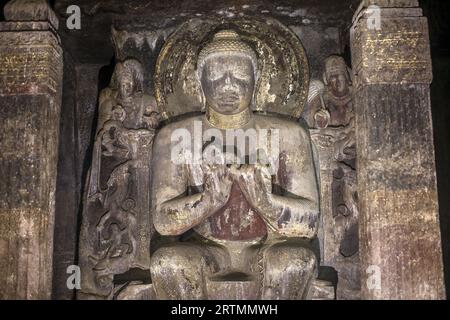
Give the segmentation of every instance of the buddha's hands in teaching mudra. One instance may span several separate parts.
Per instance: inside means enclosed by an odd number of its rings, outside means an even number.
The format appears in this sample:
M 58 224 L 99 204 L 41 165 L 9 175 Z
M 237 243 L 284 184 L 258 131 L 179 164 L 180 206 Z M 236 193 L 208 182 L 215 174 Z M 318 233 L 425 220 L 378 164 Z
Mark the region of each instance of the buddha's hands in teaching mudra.
M 270 205 L 272 193 L 272 178 L 269 165 L 255 164 L 246 164 L 239 166 L 233 164 L 230 168 L 230 172 L 233 178 L 233 180 L 237 182 L 244 195 L 251 206 L 258 210 L 260 210 Z
M 212 211 L 217 210 L 224 206 L 228 201 L 231 193 L 231 189 L 233 182 L 232 177 L 229 170 L 227 166 L 222 164 L 206 164 L 203 169 L 204 177 L 204 197 L 211 205 Z

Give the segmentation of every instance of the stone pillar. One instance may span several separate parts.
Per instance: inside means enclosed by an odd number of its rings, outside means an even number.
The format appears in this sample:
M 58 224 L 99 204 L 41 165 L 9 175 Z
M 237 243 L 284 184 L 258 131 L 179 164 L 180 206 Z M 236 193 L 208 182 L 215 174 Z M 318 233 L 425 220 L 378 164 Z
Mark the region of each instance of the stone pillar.
M 5 22 L 0 22 L 0 176 L 2 180 L 0 186 L 0 299 L 47 299 L 51 297 L 54 213 L 55 209 L 55 193 L 62 82 L 62 51 L 57 33 L 58 20 L 46 0 L 13 0 L 4 7 Z
M 363 1 L 355 15 L 351 32 L 352 61 L 355 80 L 356 94 L 355 98 L 358 181 L 358 188 L 361 212 L 360 230 L 363 299 L 445 299 L 440 229 L 439 224 L 434 150 L 429 87 L 432 76 L 427 19 L 423 16 L 416 0 L 389 0 Z M 378 5 L 379 10 L 369 5 Z

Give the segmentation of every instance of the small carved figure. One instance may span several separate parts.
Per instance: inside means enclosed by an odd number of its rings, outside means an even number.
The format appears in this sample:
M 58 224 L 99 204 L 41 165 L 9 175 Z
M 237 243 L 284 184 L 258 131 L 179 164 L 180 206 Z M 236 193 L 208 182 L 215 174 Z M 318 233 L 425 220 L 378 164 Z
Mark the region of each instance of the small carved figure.
M 349 70 L 343 58 L 339 56 L 331 56 L 325 60 L 325 70 L 323 76 L 324 84 L 319 80 L 311 81 L 309 92 L 308 104 L 304 113 L 303 117 L 310 128 L 323 129 L 329 127 L 337 128 L 351 126 L 354 116 L 352 101 L 352 93 L 353 95 L 352 83 Z

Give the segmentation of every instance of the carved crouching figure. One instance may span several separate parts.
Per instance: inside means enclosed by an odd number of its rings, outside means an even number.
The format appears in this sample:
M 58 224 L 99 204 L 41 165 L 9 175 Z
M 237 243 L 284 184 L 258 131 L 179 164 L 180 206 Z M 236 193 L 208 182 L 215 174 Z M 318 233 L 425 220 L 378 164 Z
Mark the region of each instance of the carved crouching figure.
M 253 114 L 251 107 L 257 79 L 257 56 L 250 46 L 241 40 L 235 31 L 224 30 L 217 33 L 212 40 L 199 53 L 197 69 L 206 104 L 206 114 L 183 119 L 162 128 L 155 138 L 152 163 L 153 177 L 152 191 L 153 221 L 156 229 L 162 236 L 181 236 L 179 241 L 159 248 L 151 257 L 151 275 L 157 299 L 205 299 L 218 297 L 212 288 L 214 282 L 245 281 L 254 284 L 253 290 L 244 297 L 260 299 L 307 299 L 311 284 L 317 277 L 318 261 L 309 244 L 317 235 L 319 210 L 318 191 L 309 133 L 295 121 L 264 115 Z M 246 149 L 246 163 L 235 163 L 206 161 L 203 153 L 203 161 L 179 163 L 174 158 L 186 156 L 191 150 L 181 148 L 174 154 L 174 133 L 181 131 L 193 141 L 199 133 L 202 139 L 202 150 L 207 150 L 208 142 L 217 145 L 217 141 L 209 141 L 207 132 L 213 131 L 224 136 L 230 133 L 256 131 L 266 129 L 279 137 L 276 166 L 268 165 L 262 161 L 251 162 L 252 150 Z M 271 143 L 263 143 L 257 151 L 258 155 L 267 155 L 273 152 Z M 239 149 L 234 138 L 225 142 Z M 221 292 L 219 298 L 227 298 L 227 292 Z

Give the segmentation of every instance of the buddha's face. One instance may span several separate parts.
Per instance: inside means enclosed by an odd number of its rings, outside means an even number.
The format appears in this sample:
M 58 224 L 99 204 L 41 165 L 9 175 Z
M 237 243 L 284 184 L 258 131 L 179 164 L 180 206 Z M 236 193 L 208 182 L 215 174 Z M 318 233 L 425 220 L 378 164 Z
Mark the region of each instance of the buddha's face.
M 341 72 L 330 75 L 328 79 L 329 87 L 333 95 L 337 97 L 342 97 L 346 96 L 349 92 L 349 84 L 346 76 L 344 72 Z
M 223 114 L 235 114 L 244 110 L 250 106 L 255 86 L 255 81 L 253 65 L 250 59 L 239 55 L 223 55 L 208 57 L 205 63 L 201 77 L 202 88 L 206 99 L 207 105 L 216 111 Z
M 135 89 L 135 85 L 132 76 L 128 74 L 125 74 L 119 77 L 119 93 L 121 98 L 124 99 L 130 98 L 133 94 Z

